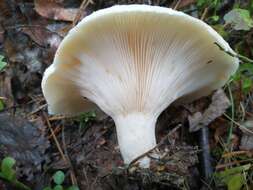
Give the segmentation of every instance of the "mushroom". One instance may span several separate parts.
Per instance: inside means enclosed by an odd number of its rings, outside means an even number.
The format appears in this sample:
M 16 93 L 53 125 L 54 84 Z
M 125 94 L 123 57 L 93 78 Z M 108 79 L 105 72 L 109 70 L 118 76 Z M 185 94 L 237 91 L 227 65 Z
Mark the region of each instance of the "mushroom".
M 112 118 L 116 125 L 117 138 L 124 163 L 128 164 L 133 160 L 156 146 L 155 127 L 156 121 L 161 112 L 174 101 L 187 102 L 209 94 L 214 90 L 223 86 L 232 74 L 234 74 L 238 66 L 238 59 L 228 54 L 235 54 L 226 41 L 215 31 L 202 21 L 181 12 L 166 8 L 144 5 L 121 5 L 97 11 L 86 17 L 68 33 L 61 43 L 56 53 L 53 64 L 45 71 L 42 83 L 42 89 L 48 105 L 49 113 L 54 114 L 65 114 L 72 115 L 98 107 Z M 149 167 L 149 158 L 144 158 L 139 161 L 142 167 Z

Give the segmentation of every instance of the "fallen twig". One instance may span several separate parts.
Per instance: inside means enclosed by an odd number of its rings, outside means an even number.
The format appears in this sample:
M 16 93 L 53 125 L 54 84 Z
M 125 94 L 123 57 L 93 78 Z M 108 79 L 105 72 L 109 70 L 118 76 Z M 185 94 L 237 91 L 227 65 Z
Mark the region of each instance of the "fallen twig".
M 20 25 L 9 26 L 5 26 L 4 29 L 7 30 L 17 29 L 24 28 L 38 28 L 44 30 L 53 34 L 55 34 L 59 36 L 61 36 L 56 32 L 51 30 L 43 26 L 39 25 L 31 25 L 33 24 L 28 25 L 27 23 L 27 25 L 23 24 L 25 25 L 20 24 Z
M 49 117 L 49 121 L 62 120 L 62 119 L 71 118 L 69 116 L 57 115 L 55 116 Z
M 252 131 L 246 127 L 245 127 L 239 123 L 231 119 L 228 115 L 224 113 L 223 115 L 228 119 L 231 121 L 240 128 L 240 129 L 245 131 L 251 134 L 252 135 L 253 135 L 253 131 Z
M 207 6 L 204 10 L 203 14 L 202 14 L 200 19 L 204 21 L 205 18 L 207 14 L 209 9 L 208 8 Z
M 178 0 L 176 4 L 173 8 L 175 10 L 177 10 L 182 0 Z
M 73 168 L 71 168 L 72 165 L 64 153 L 60 145 L 59 141 L 58 141 L 53 129 L 52 128 L 51 124 L 48 118 L 44 112 L 43 113 L 43 117 L 45 120 L 50 131 L 55 143 L 60 154 L 63 160 L 70 168 L 71 175 L 75 175 L 73 173 Z M 73 179 L 77 179 L 76 178 L 72 176 L 71 179 L 73 185 L 76 185 L 77 184 L 75 180 Z
M 60 126 L 56 126 L 56 128 L 54 130 L 54 134 L 58 134 L 62 129 L 62 127 Z M 51 133 L 48 138 L 50 140 L 53 136 Z
M 82 11 L 83 13 L 84 11 L 87 7 L 89 4 L 93 4 L 94 2 L 91 0 L 83 0 L 75 17 L 73 21 L 72 26 L 74 27 L 80 19 L 82 15 Z
M 40 106 L 37 108 L 37 109 L 27 114 L 29 115 L 26 116 L 30 116 L 40 111 L 46 107 L 47 107 L 47 104 L 45 104 Z
M 171 130 L 158 144 L 153 148 L 139 156 L 129 163 L 131 164 L 128 165 L 128 169 L 129 168 L 135 163 L 142 158 L 146 156 L 151 152 L 162 145 L 166 139 L 179 129 L 181 126 L 182 125 L 178 125 L 178 126 Z
M 224 153 L 222 156 L 222 158 L 232 157 L 235 156 L 249 153 L 249 151 L 236 151 L 232 152 Z
M 222 45 L 220 45 L 216 42 L 213 43 L 218 46 L 220 50 L 224 51 L 224 52 L 233 57 L 235 57 L 241 60 L 242 62 L 253 63 L 253 60 L 249 58 L 244 56 L 237 53 L 233 53 L 224 49 L 224 48 L 220 46 Z
M 43 111 L 43 116 L 49 129 L 54 140 L 58 150 L 59 151 L 61 156 L 63 160 L 63 161 L 67 163 L 67 160 L 64 154 L 58 141 L 53 129 L 52 128 L 51 124 L 47 117 L 45 113 Z
M 238 164 L 240 164 L 248 162 L 252 162 L 253 160 L 253 159 L 244 159 L 246 160 L 235 161 L 224 164 L 217 165 L 215 168 L 217 170 L 223 169 L 228 167 L 231 166 Z
M 64 125 L 62 128 L 62 142 L 63 148 L 65 155 L 66 159 L 67 159 L 70 166 L 70 172 L 71 180 L 73 185 L 78 185 L 77 182 L 76 176 L 75 175 L 74 168 L 68 155 L 68 153 L 65 140 Z

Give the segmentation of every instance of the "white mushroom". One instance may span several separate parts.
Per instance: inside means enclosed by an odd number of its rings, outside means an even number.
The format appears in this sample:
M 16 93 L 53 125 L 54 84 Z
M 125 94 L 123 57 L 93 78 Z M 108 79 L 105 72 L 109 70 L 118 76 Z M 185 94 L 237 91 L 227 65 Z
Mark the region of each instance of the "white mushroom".
M 236 70 L 238 66 L 238 59 L 220 50 L 219 46 L 234 55 L 234 52 L 218 33 L 202 21 L 172 9 L 145 5 L 121 5 L 97 11 L 86 17 L 75 27 L 71 30 L 61 43 L 58 49 L 53 63 L 45 72 L 42 83 L 42 89 L 49 106 L 49 112 L 53 114 L 74 114 L 91 109 L 95 104 L 107 114 L 112 117 L 116 125 L 117 136 L 121 153 L 125 163 L 129 164 L 132 160 L 156 146 L 155 127 L 156 121 L 161 112 L 175 100 L 190 101 L 209 94 L 214 90 L 223 86 L 229 78 Z M 140 161 L 143 167 L 148 167 L 150 161 L 146 157 Z

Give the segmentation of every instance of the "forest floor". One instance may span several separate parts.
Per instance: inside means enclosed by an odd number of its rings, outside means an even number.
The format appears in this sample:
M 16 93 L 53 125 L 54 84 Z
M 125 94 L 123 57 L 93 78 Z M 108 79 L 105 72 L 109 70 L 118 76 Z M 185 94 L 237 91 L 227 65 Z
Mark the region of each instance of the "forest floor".
M 225 0 L 173 0 L 62 0 L 0 0 L 0 157 L 2 161 L 0 169 L 0 190 L 24 189 L 43 190 L 57 189 L 74 190 L 100 190 L 184 189 L 211 189 L 248 190 L 253 189 L 253 78 L 253 23 L 252 19 L 253 11 L 253 1 Z M 158 120 L 156 133 L 159 144 L 158 148 L 166 153 L 163 160 L 151 162 L 151 169 L 141 169 L 133 163 L 130 167 L 126 168 L 123 164 L 116 138 L 116 133 L 113 120 L 105 115 L 97 117 L 94 112 L 84 113 L 77 117 L 54 116 L 47 114 L 47 105 L 41 90 L 41 79 L 46 68 L 52 63 L 56 49 L 68 31 L 76 25 L 80 20 L 94 11 L 117 4 L 134 4 L 132 3 L 155 5 L 173 8 L 202 19 L 214 28 L 231 46 L 235 50 L 240 61 L 240 66 L 238 71 L 223 88 L 208 96 L 186 105 L 172 105 L 164 111 Z M 209 144 L 210 150 L 206 148 Z

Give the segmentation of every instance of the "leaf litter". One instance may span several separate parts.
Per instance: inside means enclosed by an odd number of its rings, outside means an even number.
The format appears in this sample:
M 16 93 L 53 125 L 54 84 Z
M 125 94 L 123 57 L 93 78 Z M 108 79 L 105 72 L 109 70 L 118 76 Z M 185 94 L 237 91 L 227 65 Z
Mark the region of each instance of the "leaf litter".
M 42 172 L 42 164 L 46 161 L 48 161 L 48 156 L 45 151 L 50 147 L 50 145 L 46 135 L 45 127 L 42 122 L 38 122 L 33 124 L 23 118 L 19 117 L 11 116 L 5 113 L 0 113 L 0 124 L 1 122 L 0 131 L 0 145 L 1 143 L 0 152 L 1 154 L 8 155 L 16 159 L 19 166 L 18 172 L 20 177 L 26 177 L 28 181 L 32 180 L 35 173 Z
M 70 176 L 70 167 L 64 163 L 55 145 L 53 145 L 51 135 L 42 120 L 42 114 L 45 110 L 45 100 L 41 97 L 40 82 L 44 70 L 52 61 L 56 50 L 62 38 L 76 22 L 86 15 L 98 9 L 117 4 L 142 3 L 167 6 L 171 3 L 167 1 L 88 1 L 87 7 L 84 0 L 84 10 L 81 2 L 76 0 L 67 1 L 59 0 L 36 0 L 34 1 L 23 1 L 19 3 L 12 3 L 0 2 L 1 11 L 0 16 L 1 25 L 0 30 L 0 51 L 8 65 L 0 75 L 0 95 L 4 108 L 9 114 L 4 113 L 0 115 L 0 119 L 4 121 L 3 133 L 11 143 L 4 145 L 0 151 L 0 157 L 11 155 L 17 159 L 19 175 L 33 182 L 41 175 L 41 181 L 36 182 L 34 189 L 39 190 L 47 185 L 50 179 L 46 174 L 53 170 L 62 169 L 67 173 L 66 178 Z M 222 115 L 230 105 L 223 91 L 219 90 L 210 98 L 203 98 L 189 105 L 172 106 L 163 113 L 158 122 L 157 134 L 159 141 L 169 133 L 174 126 L 182 125 L 182 127 L 167 138 L 159 148 L 165 159 L 157 160 L 153 159 L 151 171 L 143 171 L 135 165 L 131 168 L 122 168 L 123 164 L 117 146 L 115 129 L 112 120 L 107 117 L 99 121 L 88 121 L 87 125 L 80 127 L 78 120 L 63 118 L 50 121 L 61 147 L 65 147 L 64 154 L 68 155 L 76 173 L 78 184 L 81 189 L 141 189 L 157 189 L 168 188 L 180 189 L 185 183 L 194 189 L 199 189 L 199 184 L 191 184 L 192 182 L 199 183 L 200 173 L 198 166 L 199 161 L 197 156 L 200 149 L 196 147 L 197 143 L 193 133 L 189 133 L 188 126 L 190 126 L 190 131 L 197 131 L 204 126 L 209 128 L 211 132 L 210 143 L 211 147 L 217 147 L 226 134 L 230 124 Z M 239 139 L 236 146 L 250 150 L 252 135 L 233 129 L 234 138 Z M 194 8 L 194 1 L 184 0 L 176 6 L 179 8 L 183 7 Z M 224 168 L 222 164 L 232 164 L 225 161 L 216 166 Z M 249 98 L 247 110 L 252 109 Z M 5 185 L 0 182 L 0 188 L 5 189 Z M 49 171 L 45 171 L 42 167 L 49 167 Z M 28 160 L 33 162 L 28 167 Z M 252 27 L 248 21 L 247 27 Z M 13 148 L 21 146 L 21 149 Z M 66 183 L 72 183 L 68 179 Z M 52 145 L 48 146 L 50 140 Z M 81 15 L 78 11 L 82 10 Z M 16 134 L 17 138 L 12 135 Z

